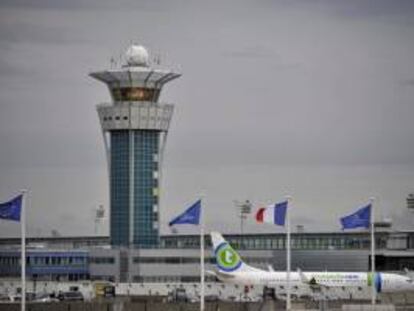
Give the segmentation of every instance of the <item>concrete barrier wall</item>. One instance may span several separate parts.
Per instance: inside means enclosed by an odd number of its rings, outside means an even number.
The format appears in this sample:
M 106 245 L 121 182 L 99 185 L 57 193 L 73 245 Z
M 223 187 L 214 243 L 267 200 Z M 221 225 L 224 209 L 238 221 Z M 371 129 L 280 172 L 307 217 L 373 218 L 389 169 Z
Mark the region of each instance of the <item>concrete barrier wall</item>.
M 68 303 L 63 302 L 59 303 L 33 303 L 27 304 L 26 310 L 29 311 L 199 311 L 199 304 L 195 303 L 190 304 L 180 303 L 141 303 L 137 302 L 105 303 L 92 302 Z M 262 303 L 243 303 L 221 302 L 216 303 L 206 303 L 206 311 L 257 311 L 262 310 Z M 20 311 L 20 304 L 16 303 L 10 304 L 0 304 L 0 311 Z
M 370 305 L 364 304 L 366 305 L 343 305 L 342 307 L 342 311 L 396 311 L 395 306 L 391 305 Z
M 126 301 L 98 302 L 75 302 L 69 303 L 65 302 L 55 303 L 28 303 L 26 309 L 28 311 L 199 311 L 199 303 L 172 303 L 150 302 L 132 302 Z M 235 302 L 210 302 L 206 303 L 206 311 L 267 311 L 284 310 L 285 306 L 284 302 L 278 301 L 268 301 L 260 303 L 254 302 L 245 303 Z M 334 311 L 377 311 L 414 310 L 414 306 L 396 308 L 392 305 L 377 305 L 373 307 L 366 304 L 343 304 L 330 302 L 324 310 Z M 293 303 L 292 310 L 320 310 L 317 304 Z M 0 303 L 0 311 L 20 311 L 20 304 L 16 303 Z

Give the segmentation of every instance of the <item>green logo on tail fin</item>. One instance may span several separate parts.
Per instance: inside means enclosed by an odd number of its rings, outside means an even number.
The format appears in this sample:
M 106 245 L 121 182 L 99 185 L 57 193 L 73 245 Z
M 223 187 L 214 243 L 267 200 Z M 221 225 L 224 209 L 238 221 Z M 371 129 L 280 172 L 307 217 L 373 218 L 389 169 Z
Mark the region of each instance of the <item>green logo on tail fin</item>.
M 222 243 L 217 247 L 216 252 L 216 258 L 218 267 L 222 270 L 229 272 L 235 271 L 237 269 L 241 266 L 242 262 L 239 255 L 238 254 L 228 243 Z

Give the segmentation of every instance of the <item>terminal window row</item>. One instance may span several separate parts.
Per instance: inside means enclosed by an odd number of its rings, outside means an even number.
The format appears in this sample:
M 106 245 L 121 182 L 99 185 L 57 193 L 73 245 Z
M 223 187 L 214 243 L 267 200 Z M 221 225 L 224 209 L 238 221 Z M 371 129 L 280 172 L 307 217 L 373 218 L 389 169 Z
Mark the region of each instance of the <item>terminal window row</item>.
M 293 249 L 370 249 L 370 237 L 292 237 L 291 243 Z M 281 236 L 277 237 L 267 237 L 263 238 L 251 237 L 243 237 L 243 240 L 239 237 L 233 237 L 228 239 L 230 244 L 237 249 L 285 249 L 286 241 L 285 236 Z M 179 248 L 194 248 L 199 247 L 199 237 L 181 237 L 178 239 L 172 239 L 164 238 L 162 241 L 162 246 L 168 248 L 168 247 Z M 384 249 L 387 245 L 386 237 L 376 237 L 376 249 Z M 206 238 L 206 248 L 211 246 L 210 240 Z
M 113 116 L 115 117 L 109 116 L 105 116 L 107 117 L 103 117 L 103 121 L 110 121 L 114 120 L 119 121 L 122 119 L 123 120 L 127 120 L 130 118 L 127 116 L 122 116 L 124 117 L 118 116 Z M 144 116 L 139 118 L 142 120 L 148 120 L 155 121 L 155 120 L 159 121 L 161 120 L 166 121 L 169 119 L 158 116 L 158 117 L 151 116 L 153 117 L 146 117 Z
M 180 282 L 187 283 L 200 283 L 200 277 L 198 276 L 185 275 L 179 276 L 170 276 L 166 275 L 168 276 L 133 276 L 133 280 L 134 282 L 143 283 L 182 283 Z M 215 277 L 213 276 L 206 276 L 205 279 L 206 282 L 213 282 L 215 281 Z
M 176 256 L 178 257 L 134 257 L 133 260 L 134 264 L 200 264 L 200 257 L 182 257 Z M 244 256 L 243 259 L 246 262 L 252 264 L 268 264 L 273 262 L 273 258 L 254 257 Z M 217 263 L 215 257 L 205 257 L 205 263 L 213 264 Z
M 113 257 L 90 257 L 89 260 L 90 263 L 93 264 L 114 264 L 115 262 L 115 258 Z
M 87 263 L 88 257 L 80 257 L 58 256 L 26 256 L 26 263 L 29 265 L 83 265 Z M 8 266 L 12 266 L 19 265 L 21 260 L 20 256 L 0 256 L 0 265 Z
M 112 121 L 112 119 L 117 120 L 121 120 L 121 117 L 119 116 L 111 117 L 113 116 L 109 116 L 107 117 L 103 117 L 103 120 L 106 121 Z M 128 116 L 123 116 L 122 119 L 124 120 L 128 120 Z

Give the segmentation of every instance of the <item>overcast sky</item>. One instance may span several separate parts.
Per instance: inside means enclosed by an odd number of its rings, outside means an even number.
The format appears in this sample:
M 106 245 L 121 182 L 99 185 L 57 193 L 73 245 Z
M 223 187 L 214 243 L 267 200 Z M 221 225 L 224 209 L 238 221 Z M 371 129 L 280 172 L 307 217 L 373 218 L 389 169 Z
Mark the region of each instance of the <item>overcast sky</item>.
M 108 209 L 108 184 L 103 142 L 95 106 L 110 99 L 107 87 L 87 76 L 90 71 L 108 69 L 111 57 L 118 58 L 132 41 L 147 46 L 152 55 L 161 55 L 162 66 L 180 71 L 184 76 L 165 86 L 160 100 L 176 104 L 168 139 L 164 165 L 161 219 L 162 233 L 169 233 L 166 223 L 201 194 L 205 195 L 204 208 L 208 228 L 238 233 L 239 223 L 233 201 L 249 199 L 257 206 L 281 200 L 287 193 L 293 196 L 292 225 L 303 224 L 306 230 L 339 230 L 338 218 L 366 203 L 369 197 L 375 196 L 377 218 L 392 217 L 399 228 L 413 228 L 414 218 L 406 209 L 405 198 L 414 188 L 414 2 L 409 0 L 250 1 L 240 0 L 218 1 L 101 1 L 19 1 L 0 1 L 0 201 L 8 200 L 22 188 L 28 188 L 28 229 L 30 235 L 49 235 L 54 228 L 64 235 L 94 235 L 94 209 L 101 203 Z M 0 221 L 0 236 L 18 236 L 18 224 Z M 246 231 L 282 231 L 272 226 L 256 225 L 251 217 L 247 222 Z M 197 232 L 191 226 L 179 232 Z M 98 232 L 103 235 L 108 232 L 107 225 Z

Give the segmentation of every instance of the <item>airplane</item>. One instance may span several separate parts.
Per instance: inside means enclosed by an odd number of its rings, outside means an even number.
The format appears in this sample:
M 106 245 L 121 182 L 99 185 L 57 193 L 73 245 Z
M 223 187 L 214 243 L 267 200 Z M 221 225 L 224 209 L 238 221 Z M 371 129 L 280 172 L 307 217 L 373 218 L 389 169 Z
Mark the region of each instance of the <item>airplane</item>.
M 414 291 L 414 279 L 409 276 L 401 275 L 393 273 L 375 273 L 373 278 L 371 273 L 363 272 L 303 272 L 299 269 L 290 273 L 290 282 L 291 294 L 293 298 L 306 297 L 323 297 L 327 300 L 334 299 L 338 299 L 338 292 L 342 292 L 344 298 L 352 298 L 352 292 L 356 292 L 366 290 L 370 293 L 372 284 L 375 286 L 376 293 L 389 293 Z M 287 274 L 285 271 L 274 271 L 270 265 L 268 271 L 250 266 L 243 261 L 240 256 L 222 236 L 219 232 L 211 232 L 211 237 L 214 253 L 216 260 L 216 270 L 208 272 L 215 276 L 221 281 L 225 283 L 236 284 L 248 286 L 257 285 L 262 285 L 270 288 L 274 288 L 275 292 L 278 297 L 286 298 Z

